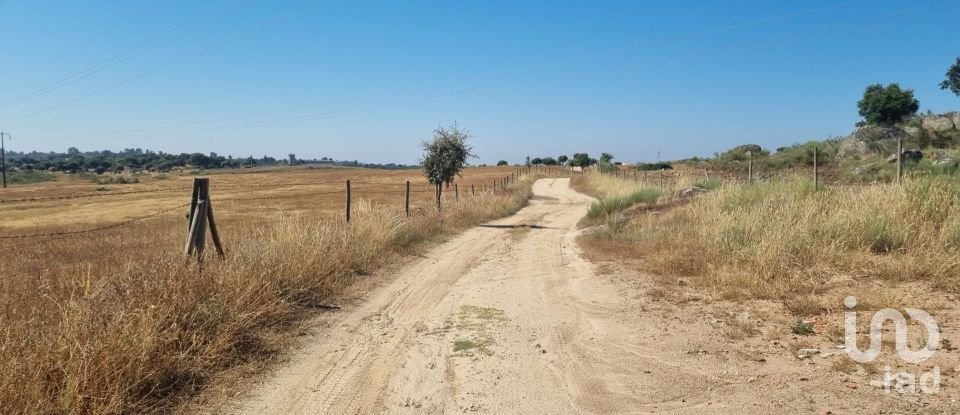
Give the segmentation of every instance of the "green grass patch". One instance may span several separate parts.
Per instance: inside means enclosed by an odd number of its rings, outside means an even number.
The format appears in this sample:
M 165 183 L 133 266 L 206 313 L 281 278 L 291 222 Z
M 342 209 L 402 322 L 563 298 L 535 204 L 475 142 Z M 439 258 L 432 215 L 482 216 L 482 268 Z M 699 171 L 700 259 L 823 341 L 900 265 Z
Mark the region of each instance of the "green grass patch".
M 655 201 L 661 196 L 662 192 L 658 189 L 646 188 L 634 192 L 625 196 L 616 196 L 604 198 L 592 204 L 588 212 L 588 219 L 598 219 L 608 217 L 618 212 L 640 203 L 649 203 Z
M 43 182 L 55 181 L 57 177 L 53 174 L 45 171 L 29 170 L 22 170 L 18 171 L 7 171 L 7 180 L 8 184 L 15 185 L 36 183 Z
M 492 339 L 484 338 L 485 339 L 477 340 L 463 339 L 454 341 L 453 346 L 453 353 L 460 353 L 466 355 L 472 355 L 475 353 L 480 353 L 489 356 L 493 355 L 494 353 L 490 348 L 493 344 Z
M 696 186 L 705 189 L 710 190 L 714 190 L 719 188 L 722 184 L 721 180 L 715 179 L 709 179 L 696 183 Z
M 791 327 L 792 332 L 797 335 L 801 335 L 805 336 L 814 334 L 815 332 L 813 323 L 808 322 L 801 320 L 797 320 Z

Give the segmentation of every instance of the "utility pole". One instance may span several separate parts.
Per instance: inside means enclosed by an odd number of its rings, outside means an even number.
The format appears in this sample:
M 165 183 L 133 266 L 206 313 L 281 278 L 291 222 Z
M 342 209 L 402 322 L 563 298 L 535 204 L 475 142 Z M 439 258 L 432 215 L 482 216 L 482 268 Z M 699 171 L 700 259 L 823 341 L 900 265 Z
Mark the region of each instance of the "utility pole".
M 3 139 L 4 135 L 8 138 L 12 138 L 11 137 L 10 133 L 0 132 L 0 170 L 2 170 L 2 187 L 7 189 L 7 179 L 5 163 L 5 148 Z

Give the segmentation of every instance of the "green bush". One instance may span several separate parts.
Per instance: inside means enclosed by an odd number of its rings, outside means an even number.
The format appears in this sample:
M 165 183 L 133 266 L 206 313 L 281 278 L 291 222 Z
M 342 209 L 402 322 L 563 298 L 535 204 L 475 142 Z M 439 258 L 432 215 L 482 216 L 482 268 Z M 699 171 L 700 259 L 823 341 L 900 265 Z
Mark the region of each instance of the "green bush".
M 717 179 L 709 179 L 696 183 L 696 186 L 705 189 L 710 190 L 714 190 L 718 188 L 722 185 L 721 181 Z
M 858 102 L 859 115 L 863 117 L 865 124 L 888 125 L 894 125 L 899 123 L 915 114 L 919 108 L 919 102 L 914 97 L 913 91 L 909 89 L 902 89 L 896 82 L 886 86 L 879 84 L 870 85 L 866 88 L 862 100 Z
M 673 168 L 672 164 L 665 162 L 658 162 L 654 163 L 638 163 L 634 166 L 636 170 L 645 171 L 654 171 L 666 169 L 667 170 L 672 170 Z

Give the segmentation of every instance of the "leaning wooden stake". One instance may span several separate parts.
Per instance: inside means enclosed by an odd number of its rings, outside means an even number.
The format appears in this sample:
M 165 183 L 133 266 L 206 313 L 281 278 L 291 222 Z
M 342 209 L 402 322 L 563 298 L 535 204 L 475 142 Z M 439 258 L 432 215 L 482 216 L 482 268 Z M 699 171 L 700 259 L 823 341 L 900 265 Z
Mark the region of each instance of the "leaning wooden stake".
M 225 255 L 216 224 L 209 192 L 209 178 L 195 178 L 191 201 L 191 209 L 188 216 L 189 224 L 184 251 L 187 256 L 197 255 L 198 260 L 202 260 L 206 238 L 206 231 L 209 225 L 211 235 L 218 257 L 224 259 Z

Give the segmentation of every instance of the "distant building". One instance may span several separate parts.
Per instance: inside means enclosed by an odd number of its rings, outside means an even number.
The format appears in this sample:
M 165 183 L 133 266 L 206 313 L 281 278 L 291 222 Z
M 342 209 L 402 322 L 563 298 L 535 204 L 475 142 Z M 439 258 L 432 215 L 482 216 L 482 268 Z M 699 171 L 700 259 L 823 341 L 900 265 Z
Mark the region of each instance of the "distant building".
M 293 166 L 298 164 L 298 162 L 295 154 L 291 153 L 290 155 L 289 153 L 289 165 Z

